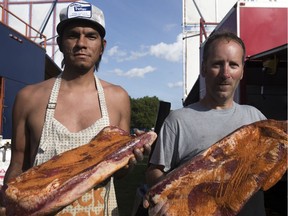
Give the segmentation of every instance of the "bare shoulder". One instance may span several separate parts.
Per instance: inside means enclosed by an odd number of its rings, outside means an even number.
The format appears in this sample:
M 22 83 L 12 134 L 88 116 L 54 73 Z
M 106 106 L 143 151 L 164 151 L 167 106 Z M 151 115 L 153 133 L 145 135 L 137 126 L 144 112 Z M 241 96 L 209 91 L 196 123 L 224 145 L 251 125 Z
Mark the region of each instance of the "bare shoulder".
M 26 109 L 27 108 L 31 105 L 32 106 L 36 104 L 40 104 L 39 105 L 43 102 L 48 100 L 47 99 L 49 96 L 55 80 L 55 78 L 51 78 L 51 79 L 41 82 L 34 84 L 28 85 L 21 89 L 17 94 L 15 100 L 15 104 L 17 105 L 21 104 L 19 105 L 25 104 Z
M 17 95 L 21 96 L 22 97 L 26 97 L 31 98 L 32 95 L 36 96 L 50 89 L 51 90 L 53 86 L 55 79 L 56 78 L 52 78 L 35 84 L 28 85 L 23 88 L 19 91 Z
M 108 110 L 110 122 L 111 125 L 119 126 L 121 128 L 126 131 L 130 131 L 130 119 L 131 115 L 130 104 L 130 98 L 128 94 L 125 89 L 118 85 L 117 85 L 101 80 L 101 83 L 105 93 L 105 98 Z
M 103 80 L 101 80 L 101 83 L 103 88 L 105 92 L 105 94 L 108 98 L 108 100 L 111 96 L 113 99 L 114 100 L 118 100 L 129 99 L 129 96 L 126 90 L 122 87 L 118 85 L 113 84 Z
M 108 108 L 110 115 L 112 115 L 112 113 L 122 113 L 121 115 L 125 115 L 123 113 L 128 113 L 129 115 L 130 111 L 130 98 L 127 92 L 123 87 L 101 80 L 101 83 L 105 93 L 105 97 Z

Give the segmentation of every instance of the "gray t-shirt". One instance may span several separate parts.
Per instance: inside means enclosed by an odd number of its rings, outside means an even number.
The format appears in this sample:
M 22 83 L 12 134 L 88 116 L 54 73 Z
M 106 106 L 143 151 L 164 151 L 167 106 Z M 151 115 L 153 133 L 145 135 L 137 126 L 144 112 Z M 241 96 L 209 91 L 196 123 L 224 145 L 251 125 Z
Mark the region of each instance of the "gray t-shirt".
M 150 163 L 157 165 L 163 165 L 165 173 L 171 171 L 196 155 L 240 127 L 267 118 L 258 110 L 251 106 L 234 103 L 232 108 L 223 110 L 207 109 L 199 103 L 195 103 L 188 106 L 171 112 L 165 120 L 160 131 L 155 148 L 151 156 Z M 263 191 L 252 197 L 239 215 L 252 216 L 265 216 Z M 251 207 L 248 208 L 249 205 L 251 200 Z

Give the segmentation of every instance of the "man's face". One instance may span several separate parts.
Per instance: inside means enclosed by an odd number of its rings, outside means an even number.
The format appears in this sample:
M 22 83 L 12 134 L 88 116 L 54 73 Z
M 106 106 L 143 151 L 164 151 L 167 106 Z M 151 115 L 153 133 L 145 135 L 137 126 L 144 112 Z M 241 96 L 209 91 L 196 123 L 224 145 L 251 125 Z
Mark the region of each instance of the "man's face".
M 205 77 L 206 89 L 206 96 L 216 104 L 229 102 L 233 101 L 234 94 L 237 87 L 239 83 L 243 76 L 243 71 L 244 67 L 243 62 L 243 50 L 241 46 L 236 42 L 232 40 L 228 41 L 225 39 L 218 39 L 212 43 L 209 52 L 207 61 L 203 65 L 202 75 Z
M 105 39 L 102 46 L 102 39 L 97 31 L 92 24 L 86 23 L 77 22 L 69 24 L 64 28 L 61 45 L 65 61 L 65 67 L 82 70 L 88 70 L 92 68 L 99 59 L 100 55 L 102 55 L 105 44 Z

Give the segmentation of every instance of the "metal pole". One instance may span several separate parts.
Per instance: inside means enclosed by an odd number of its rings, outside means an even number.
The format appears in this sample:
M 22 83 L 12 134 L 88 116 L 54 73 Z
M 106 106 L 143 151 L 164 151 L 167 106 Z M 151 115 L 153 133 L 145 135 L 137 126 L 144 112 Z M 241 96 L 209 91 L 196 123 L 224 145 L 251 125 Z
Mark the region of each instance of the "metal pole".
M 40 30 L 41 35 L 40 33 L 40 38 L 42 38 L 43 33 L 51 16 L 51 15 L 55 8 L 57 4 L 58 0 L 55 0 L 53 3 L 52 7 L 46 20 L 41 31 Z
M 196 4 L 195 0 L 193 0 L 193 2 L 202 20 L 203 18 L 204 22 L 205 20 L 202 14 L 201 13 L 200 9 L 199 9 L 197 4 Z

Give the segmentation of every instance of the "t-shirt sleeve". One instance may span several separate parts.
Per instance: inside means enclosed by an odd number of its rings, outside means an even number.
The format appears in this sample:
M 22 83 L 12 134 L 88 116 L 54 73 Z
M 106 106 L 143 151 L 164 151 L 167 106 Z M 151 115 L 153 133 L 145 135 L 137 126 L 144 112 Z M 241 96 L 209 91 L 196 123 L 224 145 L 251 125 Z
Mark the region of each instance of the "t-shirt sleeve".
M 247 113 L 247 115 L 246 115 L 249 119 L 250 117 L 251 123 L 262 120 L 266 120 L 267 119 L 263 113 L 259 110 L 256 108 L 252 106 L 247 105 L 243 105 Z
M 168 172 L 174 165 L 173 164 L 174 159 L 177 154 L 176 152 L 175 141 L 175 132 L 171 130 L 171 128 L 167 122 L 167 121 L 163 123 L 163 124 L 159 134 L 158 135 L 157 141 L 155 144 L 155 146 L 150 159 L 150 163 L 156 165 L 163 165 L 164 167 L 164 172 Z

